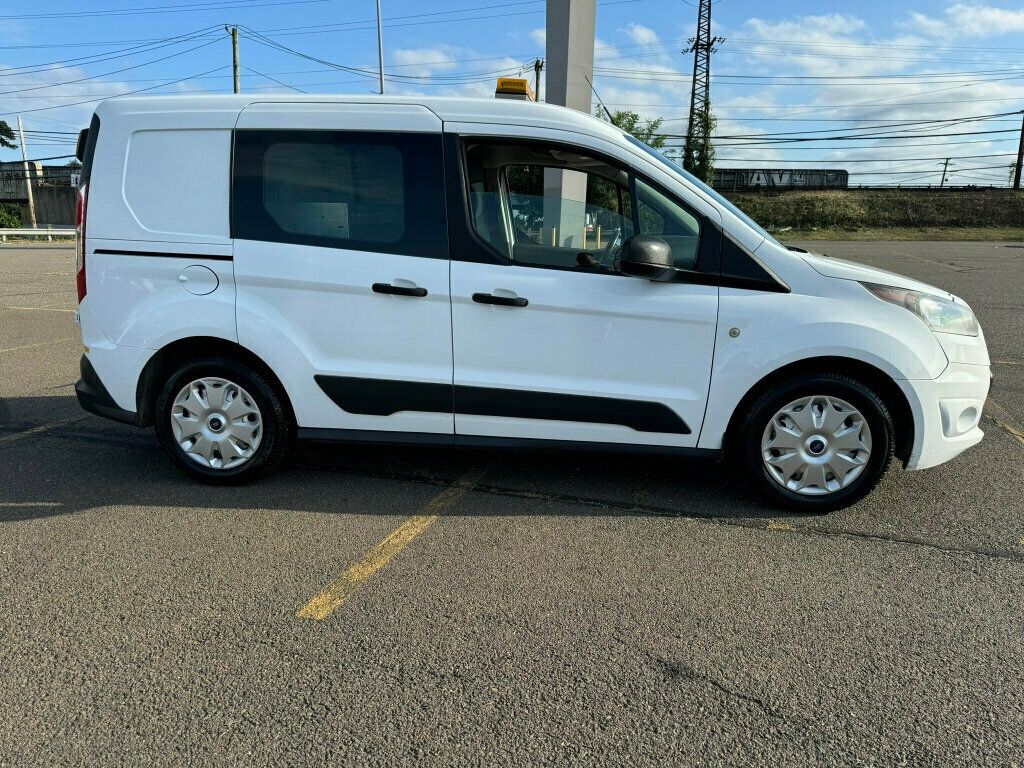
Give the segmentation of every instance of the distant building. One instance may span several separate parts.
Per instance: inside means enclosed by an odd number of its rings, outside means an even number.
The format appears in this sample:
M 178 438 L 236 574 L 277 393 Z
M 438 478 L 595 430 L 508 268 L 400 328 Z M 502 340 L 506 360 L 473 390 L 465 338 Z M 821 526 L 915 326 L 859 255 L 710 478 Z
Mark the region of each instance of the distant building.
M 28 162 L 28 175 L 35 189 L 42 187 L 77 187 L 80 175 L 80 168 L 63 165 L 43 165 L 37 162 Z M 10 162 L 0 162 L 0 202 L 20 202 L 27 201 L 25 164 L 19 160 Z

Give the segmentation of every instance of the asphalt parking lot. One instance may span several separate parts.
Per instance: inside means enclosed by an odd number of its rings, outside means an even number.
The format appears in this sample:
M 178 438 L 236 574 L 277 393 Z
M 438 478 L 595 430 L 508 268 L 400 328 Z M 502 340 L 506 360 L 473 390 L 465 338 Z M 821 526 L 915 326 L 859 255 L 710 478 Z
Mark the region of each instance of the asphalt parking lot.
M 74 319 L 73 249 L 0 246 L 0 765 L 216 764 L 451 765 L 1010 765 L 1024 759 L 1024 248 L 1000 243 L 813 243 L 806 247 L 892 269 L 955 291 L 972 304 L 987 334 L 996 379 L 983 424 L 987 439 L 952 463 L 920 473 L 891 472 L 877 492 L 855 507 L 823 517 L 788 516 L 756 504 L 727 465 L 643 457 L 351 447 L 302 450 L 289 468 L 253 487 L 212 489 L 188 482 L 162 455 L 151 433 L 84 414 L 73 397 L 81 345 Z

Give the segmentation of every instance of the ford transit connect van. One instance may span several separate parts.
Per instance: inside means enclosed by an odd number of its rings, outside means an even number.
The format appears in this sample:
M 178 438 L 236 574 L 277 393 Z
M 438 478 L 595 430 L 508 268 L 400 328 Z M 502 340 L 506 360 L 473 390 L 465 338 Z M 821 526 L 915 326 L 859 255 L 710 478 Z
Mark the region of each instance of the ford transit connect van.
M 214 483 L 245 482 L 279 465 L 296 440 L 656 451 L 687 457 L 729 454 L 753 486 L 777 504 L 808 510 L 836 509 L 868 493 L 896 455 L 909 470 L 947 461 L 983 438 L 978 425 L 991 378 L 985 339 L 969 306 L 947 292 L 891 273 L 786 248 L 718 194 L 633 137 L 588 115 L 554 106 L 517 101 L 400 97 L 237 96 L 128 97 L 101 103 L 84 138 L 79 210 L 78 312 L 85 349 L 76 393 L 85 410 L 154 430 L 173 462 L 196 480 Z

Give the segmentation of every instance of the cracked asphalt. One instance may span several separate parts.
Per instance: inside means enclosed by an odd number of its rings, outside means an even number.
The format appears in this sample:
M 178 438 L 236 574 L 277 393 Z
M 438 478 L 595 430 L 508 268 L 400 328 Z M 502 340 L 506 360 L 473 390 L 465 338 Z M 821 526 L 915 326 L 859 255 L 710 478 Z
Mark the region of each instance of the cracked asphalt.
M 892 470 L 875 494 L 850 509 L 817 518 L 781 514 L 750 499 L 730 465 L 661 458 L 367 447 L 303 449 L 289 468 L 253 487 L 208 489 L 187 481 L 163 458 L 152 434 L 80 412 L 72 394 L 81 344 L 74 324 L 73 249 L 0 246 L 0 765 L 587 765 L 873 765 L 998 766 L 1024 764 L 1024 250 L 1001 243 L 811 243 L 807 248 L 896 270 L 951 290 L 971 302 L 987 333 L 996 376 L 981 444 L 948 465 L 916 474 Z M 413 516 L 422 515 L 459 477 L 487 471 L 322 621 L 297 618 L 297 611 Z

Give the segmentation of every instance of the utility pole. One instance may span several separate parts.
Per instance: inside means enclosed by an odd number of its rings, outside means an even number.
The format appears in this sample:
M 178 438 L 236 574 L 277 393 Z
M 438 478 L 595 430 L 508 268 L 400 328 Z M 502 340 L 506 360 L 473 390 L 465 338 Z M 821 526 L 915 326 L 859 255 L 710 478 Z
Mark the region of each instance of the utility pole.
M 694 52 L 694 60 L 690 106 L 683 161 L 684 166 L 688 171 L 700 173 L 707 169 L 698 168 L 697 158 L 706 156 L 710 147 L 711 114 L 710 83 L 711 55 L 717 50 L 716 45 L 724 42 L 724 38 L 711 36 L 711 14 L 712 0 L 700 0 L 696 36 L 688 40 L 692 45 L 682 53 Z
M 232 40 L 233 66 L 233 92 L 236 94 L 240 93 L 240 71 L 239 58 L 238 31 L 237 27 L 230 27 L 230 32 Z
M 1024 112 L 1022 112 L 1022 125 L 1016 163 L 1014 173 L 1014 178 L 1013 189 L 1021 189 L 1022 167 L 1022 163 L 1024 163 Z
M 385 91 L 383 46 L 382 25 L 381 4 L 380 0 L 376 0 L 377 20 L 378 51 L 379 65 L 379 80 L 380 94 L 384 95 Z
M 20 114 L 17 119 L 21 152 L 22 156 L 30 218 L 30 224 L 32 228 L 37 228 L 37 221 L 32 186 L 31 176 L 27 159 L 27 152 L 25 143 L 23 125 Z
M 948 168 L 951 158 L 946 158 L 943 163 L 943 170 L 939 189 L 943 188 L 945 183 L 947 179 L 947 174 Z
M 536 102 L 540 100 L 541 72 L 543 68 L 543 59 L 537 58 L 534 63 L 535 77 L 535 82 L 534 89 Z

